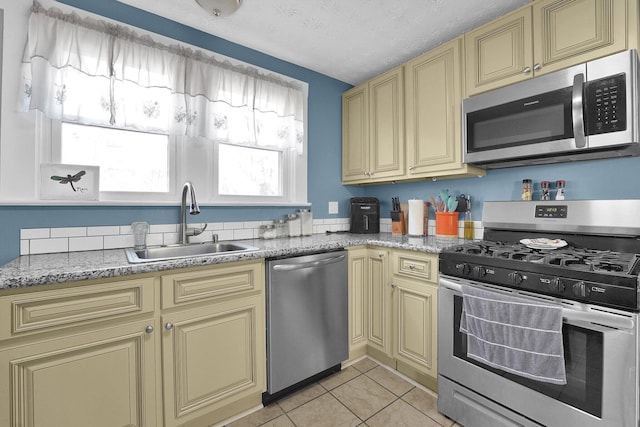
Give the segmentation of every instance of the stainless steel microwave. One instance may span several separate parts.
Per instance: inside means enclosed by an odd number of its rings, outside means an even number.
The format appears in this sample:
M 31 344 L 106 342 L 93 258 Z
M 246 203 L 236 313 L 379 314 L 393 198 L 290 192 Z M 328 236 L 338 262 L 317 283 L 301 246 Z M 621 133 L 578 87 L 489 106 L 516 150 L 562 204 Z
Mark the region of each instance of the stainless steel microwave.
M 629 50 L 478 95 L 463 100 L 463 162 L 491 168 L 550 163 L 603 158 L 640 155 L 638 92 L 638 54 L 636 50 Z

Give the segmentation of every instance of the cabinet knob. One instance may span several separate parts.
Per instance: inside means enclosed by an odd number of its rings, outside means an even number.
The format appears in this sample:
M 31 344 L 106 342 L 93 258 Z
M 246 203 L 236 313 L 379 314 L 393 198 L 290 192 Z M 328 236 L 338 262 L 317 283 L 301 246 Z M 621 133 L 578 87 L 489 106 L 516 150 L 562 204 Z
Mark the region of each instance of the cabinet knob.
M 378 257 L 382 258 L 383 256 L 384 258 L 384 253 L 383 252 L 379 252 L 378 255 Z
M 533 70 L 535 71 L 539 71 L 542 67 L 540 63 L 535 63 L 537 64 L 534 64 Z
M 165 324 L 165 328 L 168 330 L 171 330 L 174 326 L 175 325 L 170 322 L 168 322 Z
M 391 284 L 391 288 L 394 289 L 397 287 L 395 284 Z
M 532 70 L 531 67 L 527 66 L 523 69 L 523 73 L 525 74 L 529 74 Z
M 408 169 L 409 170 L 411 171 L 415 169 L 415 167 L 413 166 L 409 166 Z
M 409 264 L 408 266 L 410 270 L 413 270 L 417 267 L 413 264 Z
M 154 331 L 154 327 L 150 325 L 145 328 L 145 332 L 149 334 L 153 332 Z

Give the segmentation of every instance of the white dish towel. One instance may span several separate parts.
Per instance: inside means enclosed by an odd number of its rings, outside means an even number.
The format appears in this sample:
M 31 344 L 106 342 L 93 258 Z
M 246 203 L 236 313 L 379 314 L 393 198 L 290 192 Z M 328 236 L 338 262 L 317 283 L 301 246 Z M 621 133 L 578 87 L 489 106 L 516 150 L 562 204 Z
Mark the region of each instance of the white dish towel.
M 534 380 L 556 384 L 566 384 L 566 378 L 562 331 L 562 310 L 561 306 L 490 291 L 467 285 L 462 285 L 463 307 L 460 330 L 467 334 L 467 353 L 469 357 L 496 368 Z

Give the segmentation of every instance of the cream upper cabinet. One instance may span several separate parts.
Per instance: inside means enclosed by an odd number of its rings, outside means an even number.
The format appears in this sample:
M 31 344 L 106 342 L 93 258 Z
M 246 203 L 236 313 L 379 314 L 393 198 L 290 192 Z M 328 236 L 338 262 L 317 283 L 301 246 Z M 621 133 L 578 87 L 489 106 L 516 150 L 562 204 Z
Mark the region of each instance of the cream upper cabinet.
M 466 95 L 471 95 L 520 81 L 529 78 L 532 74 L 532 60 L 533 56 L 531 7 L 517 11 L 465 34 L 466 78 Z
M 467 96 L 500 87 L 539 75 L 637 46 L 637 0 L 540 0 L 470 32 L 465 35 L 466 55 L 466 92 Z
M 342 101 L 343 127 L 342 158 L 343 182 L 349 184 L 381 182 L 404 176 L 405 170 L 404 135 L 404 88 L 402 67 L 398 67 L 344 93 Z
M 406 137 L 408 178 L 413 179 L 419 178 L 458 177 L 485 175 L 485 171 L 462 163 L 461 116 L 460 108 L 462 97 L 462 38 L 458 38 L 405 63 L 406 105 Z

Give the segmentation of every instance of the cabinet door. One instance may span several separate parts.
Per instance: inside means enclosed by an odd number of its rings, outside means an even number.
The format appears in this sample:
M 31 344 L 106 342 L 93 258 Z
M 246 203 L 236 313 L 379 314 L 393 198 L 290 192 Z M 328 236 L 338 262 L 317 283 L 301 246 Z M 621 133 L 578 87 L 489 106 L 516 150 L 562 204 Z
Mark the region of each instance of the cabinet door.
M 391 355 L 391 341 L 390 327 L 391 319 L 390 314 L 391 304 L 391 298 L 389 278 L 389 255 L 388 251 L 381 249 L 370 249 L 367 263 L 368 277 L 366 290 L 367 306 L 368 310 L 367 315 L 367 335 L 368 345 L 387 355 Z
M 407 101 L 406 106 L 408 176 L 412 178 L 463 175 L 484 175 L 484 171 L 462 163 L 461 116 L 461 50 L 462 39 L 459 38 L 408 62 L 405 66 L 406 73 Z
M 525 8 L 491 22 L 465 34 L 466 66 L 466 92 L 468 96 L 530 78 L 533 74 L 532 70 L 533 66 L 532 27 L 531 8 Z
M 539 73 L 544 73 L 554 71 L 627 49 L 626 16 L 626 0 L 545 0 L 533 3 L 534 63 L 535 68 L 541 67 Z
M 423 282 L 406 280 L 394 277 L 393 282 L 394 320 L 394 349 L 393 354 L 395 358 L 435 378 L 437 374 L 437 286 Z
M 367 270 L 368 256 L 368 250 L 364 247 L 360 248 L 348 248 L 349 260 L 348 280 L 349 294 L 349 358 L 352 360 L 364 355 L 366 351 L 366 344 L 367 340 L 365 327 L 366 323 L 365 288 L 367 281 L 368 274 Z
M 264 297 L 259 295 L 162 315 L 163 340 L 162 346 L 165 404 L 165 426 L 177 426 L 207 415 L 208 426 L 230 415 L 224 410 L 235 402 L 254 396 L 256 401 L 249 407 L 259 404 L 265 387 L 266 358 L 265 354 Z
M 108 329 L 98 329 L 89 333 L 77 334 L 0 351 L 0 426 L 31 427 L 56 426 L 73 427 L 154 426 L 163 424 L 156 417 L 156 407 L 161 400 L 156 398 L 156 371 L 155 332 L 152 323 L 142 321 Z M 147 325 L 152 328 L 147 332 Z
M 370 131 L 369 136 L 370 147 L 369 156 L 371 181 L 386 180 L 391 177 L 399 177 L 404 175 L 404 149 L 405 145 L 404 134 L 404 98 L 403 67 L 398 67 L 373 79 L 369 83 L 369 93 Z
M 369 166 L 369 114 L 368 87 L 366 83 L 346 91 L 342 96 L 342 178 L 343 182 L 348 182 L 365 180 L 368 178 Z

